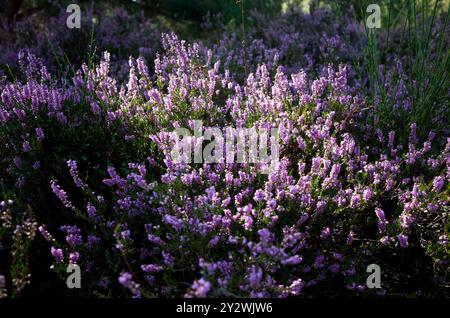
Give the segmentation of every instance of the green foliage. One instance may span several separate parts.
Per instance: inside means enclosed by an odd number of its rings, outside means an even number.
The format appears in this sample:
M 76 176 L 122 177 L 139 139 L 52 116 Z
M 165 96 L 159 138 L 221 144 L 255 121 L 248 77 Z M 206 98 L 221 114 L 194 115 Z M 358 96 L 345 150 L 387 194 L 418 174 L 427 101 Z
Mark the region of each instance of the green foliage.
M 396 127 L 401 133 L 400 135 L 405 141 L 409 124 L 416 123 L 421 128 L 418 132 L 420 137 L 425 137 L 432 130 L 446 133 L 450 119 L 450 108 L 448 102 L 448 78 L 450 66 L 449 41 L 448 37 L 450 8 L 445 6 L 443 1 L 416 0 L 400 1 L 387 1 L 382 8 L 382 29 L 366 29 L 368 40 L 367 45 L 364 51 L 362 66 L 359 70 L 361 78 L 367 78 L 372 99 L 381 95 L 381 101 L 378 109 L 379 123 L 391 127 Z M 400 85 L 405 85 L 411 104 L 411 109 L 406 112 L 395 109 L 393 105 L 396 101 L 391 98 L 392 90 L 400 89 Z M 392 81 L 387 85 L 386 78 L 386 70 L 388 65 L 393 65 Z M 394 60 L 388 58 L 393 55 L 397 56 L 401 66 Z M 383 69 L 379 68 L 384 65 Z

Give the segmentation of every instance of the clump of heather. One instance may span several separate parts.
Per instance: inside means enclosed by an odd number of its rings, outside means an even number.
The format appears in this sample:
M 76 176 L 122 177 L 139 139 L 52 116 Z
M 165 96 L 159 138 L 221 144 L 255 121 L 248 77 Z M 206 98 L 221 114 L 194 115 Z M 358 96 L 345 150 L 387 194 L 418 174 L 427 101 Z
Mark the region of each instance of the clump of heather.
M 149 143 L 146 137 L 136 138 L 136 131 L 144 128 L 142 122 L 132 122 L 131 113 L 121 107 L 121 89 L 112 78 L 108 76 L 110 55 L 105 52 L 104 61 L 96 68 L 91 70 L 85 65 L 79 70 L 70 83 L 53 79 L 41 61 L 28 52 L 22 50 L 19 55 L 19 62 L 22 66 L 25 80 L 8 83 L 2 86 L 0 115 L 2 126 L 0 134 L 2 141 L 2 154 L 1 165 L 6 173 L 3 178 L 22 189 L 23 198 L 27 197 L 27 191 L 34 192 L 35 187 L 41 187 L 43 181 L 47 187 L 49 175 L 56 179 L 66 173 L 61 169 L 70 166 L 68 178 L 75 181 L 75 187 L 84 188 L 83 184 L 77 172 L 80 166 L 88 167 L 93 174 L 101 173 L 102 164 L 105 169 L 109 161 L 119 163 L 128 159 L 127 150 L 135 156 L 140 153 L 144 156 Z M 54 192 L 58 192 L 61 185 L 55 181 L 50 189 Z M 124 124 L 125 118 L 130 118 L 128 125 Z
M 130 59 L 128 82 L 117 81 L 111 74 L 110 56 L 107 52 L 95 69 L 83 65 L 70 82 L 53 80 L 44 66 L 29 53 L 22 54 L 26 81 L 3 84 L 0 104 L 2 181 L 23 204 L 27 204 L 36 216 L 32 229 L 38 228 L 53 260 L 52 269 L 65 277 L 67 264 L 80 264 L 88 295 L 144 297 L 215 297 L 230 296 L 253 297 L 284 297 L 347 293 L 353 294 L 396 293 L 395 279 L 383 281 L 383 291 L 366 289 L 366 266 L 381 261 L 388 277 L 402 275 L 401 271 L 387 264 L 399 254 L 417 256 L 436 265 L 417 269 L 435 273 L 434 286 L 441 284 L 448 264 L 450 151 L 450 138 L 443 143 L 431 131 L 425 140 L 418 137 L 416 123 L 408 126 L 408 143 L 400 142 L 397 131 L 371 130 L 364 124 L 366 116 L 373 116 L 373 110 L 350 78 L 348 65 L 325 65 L 317 75 L 307 69 L 290 72 L 261 63 L 242 81 L 237 79 L 229 65 L 205 52 L 199 44 L 186 44 L 171 33 L 163 36 L 164 52 L 155 59 L 153 79 L 143 58 Z M 237 127 L 278 128 L 280 145 L 278 162 L 267 171 L 265 164 L 235 163 L 223 160 L 213 163 L 192 163 L 174 160 L 171 153 L 175 146 L 171 132 L 180 126 L 193 131 L 196 120 L 201 120 L 204 127 L 216 127 L 223 131 L 228 126 Z M 205 140 L 192 134 L 191 145 L 202 145 Z M 233 151 L 224 148 L 224 154 L 233 155 Z

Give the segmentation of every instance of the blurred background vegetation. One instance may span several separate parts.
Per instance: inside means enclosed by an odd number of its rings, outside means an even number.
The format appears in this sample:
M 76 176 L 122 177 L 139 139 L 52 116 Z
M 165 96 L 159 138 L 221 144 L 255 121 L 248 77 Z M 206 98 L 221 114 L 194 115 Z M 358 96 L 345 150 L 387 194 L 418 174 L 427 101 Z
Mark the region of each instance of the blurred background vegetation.
M 433 1 L 411 0 L 300 0 L 187 0 L 119 0 L 103 1 L 81 0 L 76 1 L 72 0 L 0 0 L 0 14 L 4 15 L 11 20 L 16 19 L 20 20 L 41 10 L 49 15 L 55 15 L 72 3 L 76 3 L 85 8 L 97 8 L 101 10 L 108 10 L 121 5 L 131 12 L 143 11 L 149 17 L 161 16 L 178 21 L 186 21 L 201 22 L 207 14 L 213 16 L 220 14 L 223 21 L 229 24 L 238 24 L 242 22 L 242 17 L 252 10 L 269 15 L 278 13 L 292 6 L 298 6 L 306 11 L 313 10 L 318 7 L 330 7 L 338 13 L 348 13 L 350 7 L 354 7 L 354 12 L 358 20 L 363 20 L 366 14 L 365 10 L 369 4 L 374 3 L 380 5 L 384 17 L 390 14 L 392 22 L 400 24 L 404 18 L 409 3 L 414 2 L 419 6 L 426 2 L 426 10 L 431 13 L 436 2 L 440 10 L 444 10 L 448 7 L 450 0 L 437 0 Z
M 257 10 L 261 12 L 271 13 L 275 13 L 281 10 L 284 1 L 270 0 L 163 0 L 119 0 L 103 1 L 81 0 L 77 1 L 69 0 L 56 1 L 48 0 L 0 0 L 0 10 L 11 19 L 15 16 L 19 19 L 38 10 L 43 10 L 50 15 L 58 13 L 59 8 L 67 7 L 70 3 L 75 3 L 81 6 L 98 6 L 105 10 L 109 7 L 124 6 L 130 11 L 144 11 L 149 17 L 153 17 L 157 15 L 162 15 L 173 19 L 184 20 L 201 21 L 207 13 L 214 14 L 221 13 L 226 21 L 241 21 L 242 15 L 242 9 L 246 10 Z

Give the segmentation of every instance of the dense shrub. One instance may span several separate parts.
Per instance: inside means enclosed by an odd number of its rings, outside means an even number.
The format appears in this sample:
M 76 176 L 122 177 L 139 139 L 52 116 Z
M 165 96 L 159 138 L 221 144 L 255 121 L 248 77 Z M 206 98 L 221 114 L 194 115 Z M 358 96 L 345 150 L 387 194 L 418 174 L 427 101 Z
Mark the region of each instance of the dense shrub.
M 368 104 L 357 85 L 350 85 L 347 78 L 350 66 L 323 65 L 320 74 L 311 76 L 304 69 L 287 74 L 262 62 L 243 81 L 198 44 L 188 45 L 170 33 L 162 37 L 165 51 L 155 59 L 153 78 L 143 59 L 131 60 L 128 82 L 121 84 L 110 75 L 109 53 L 94 69 L 84 65 L 69 82 L 52 78 L 44 66 L 31 54 L 21 53 L 24 81 L 2 82 L 0 144 L 3 193 L 1 240 L 13 243 L 13 252 L 4 266 L 11 271 L 15 290 L 20 291 L 27 282 L 27 252 L 37 230 L 54 259 L 53 268 L 64 279 L 67 263 L 78 263 L 83 271 L 83 292 L 88 295 L 189 297 L 228 296 L 277 297 L 366 293 L 366 265 L 380 262 L 390 278 L 377 293 L 403 292 L 404 285 L 396 286 L 396 280 L 409 275 L 433 275 L 424 283 L 416 282 L 408 292 L 420 292 L 431 281 L 436 287 L 443 283 L 441 275 L 448 269 L 450 141 L 430 132 L 428 138 L 419 140 L 415 123 L 410 124 L 408 142 L 398 141 L 396 131 L 382 131 L 364 122 L 376 115 L 376 109 Z M 170 131 L 178 127 L 192 127 L 194 119 L 201 119 L 205 127 L 279 127 L 281 161 L 269 174 L 262 173 L 260 164 L 193 164 L 179 163 L 172 161 Z M 419 263 L 414 274 L 388 264 L 400 254 Z
M 52 294 L 76 294 L 65 289 L 66 267 L 71 263 L 80 265 L 83 274 L 81 296 L 136 297 L 227 297 L 231 296 L 270 297 L 356 295 L 448 295 L 449 243 L 450 142 L 448 121 L 448 15 L 428 5 L 416 13 L 414 2 L 402 1 L 405 10 L 390 6 L 395 22 L 379 30 L 366 30 L 362 21 L 365 13 L 337 2 L 331 3 L 334 12 L 313 3 L 308 14 L 292 5 L 279 14 L 280 2 L 197 1 L 193 10 L 174 0 L 155 10 L 177 9 L 179 15 L 196 19 L 208 10 L 212 12 L 204 21 L 196 42 L 181 41 L 174 33 L 162 33 L 165 17 L 148 17 L 134 8 L 150 8 L 139 1 L 127 10 L 100 6 L 83 15 L 82 30 L 66 30 L 64 12 L 45 20 L 46 11 L 10 25 L 0 39 L 0 89 L 0 297 L 33 294 L 33 289 Z M 267 172 L 263 163 L 188 163 L 176 161 L 172 155 L 177 146 L 170 133 L 181 126 L 193 131 L 197 120 L 226 134 L 226 128 L 278 128 L 280 160 Z M 382 289 L 366 289 L 366 266 L 374 262 L 382 267 Z M 195 135 L 187 139 L 192 147 L 206 144 L 207 140 Z M 250 11 L 252 3 L 267 5 L 266 10 Z M 390 7 L 383 1 L 383 20 Z M 234 154 L 226 146 L 222 154 Z

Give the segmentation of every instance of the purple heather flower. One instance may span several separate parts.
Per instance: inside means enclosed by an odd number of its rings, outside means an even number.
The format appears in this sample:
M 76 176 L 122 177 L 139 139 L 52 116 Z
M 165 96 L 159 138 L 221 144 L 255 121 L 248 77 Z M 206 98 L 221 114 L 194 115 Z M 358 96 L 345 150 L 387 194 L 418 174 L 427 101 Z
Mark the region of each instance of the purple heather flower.
M 262 201 L 264 199 L 265 195 L 263 190 L 258 189 L 257 191 L 256 189 L 254 196 L 254 200 L 258 202 Z
M 195 296 L 199 298 L 203 298 L 206 297 L 211 288 L 211 283 L 203 278 L 200 279 L 195 281 L 194 282 L 191 287 L 193 290 Z
M 330 236 L 331 232 L 331 231 L 329 227 L 325 227 L 321 230 L 321 235 L 319 236 L 323 239 L 324 239 Z
M 52 246 L 51 249 L 51 253 L 55 259 L 56 262 L 62 262 L 64 261 L 64 257 L 62 249 L 58 249 Z
M 162 253 L 163 257 L 163 261 L 166 266 L 170 266 L 169 267 L 174 265 L 175 260 L 173 256 L 171 256 L 171 254 L 167 252 L 163 251 Z
M 220 239 L 220 236 L 217 235 L 215 236 L 209 241 L 208 246 L 213 247 L 217 245 Z
M 328 81 L 324 78 L 319 78 L 321 79 L 314 80 L 311 86 L 312 92 L 315 95 L 319 97 L 323 94 L 325 90 L 327 85 L 328 85 Z
M 149 241 L 157 245 L 160 245 L 161 246 L 165 245 L 165 242 L 159 237 L 152 234 L 148 234 L 147 236 Z
M 417 125 L 416 123 L 412 123 L 410 126 L 410 130 L 411 128 L 409 139 L 411 144 L 416 144 L 417 142 Z
M 387 179 L 386 182 L 386 191 L 390 191 L 392 189 L 393 185 L 393 180 L 391 179 Z
M 86 207 L 87 212 L 90 219 L 92 219 L 92 220 L 96 218 L 96 212 L 97 212 L 95 207 L 90 203 L 88 203 Z
M 319 172 L 320 167 L 321 159 L 320 157 L 316 157 L 312 159 L 312 163 L 311 172 L 315 174 L 318 174 Z
M 259 286 L 263 276 L 263 272 L 261 268 L 254 265 L 252 265 L 250 274 L 249 275 L 249 284 L 252 289 L 256 289 Z
M 67 243 L 71 246 L 74 247 L 82 244 L 82 237 L 80 233 L 81 232 L 80 229 L 75 226 L 62 226 L 61 229 L 67 233 L 66 238 Z
M 207 195 L 209 200 L 211 201 L 213 197 L 216 192 L 215 188 L 216 187 L 212 186 L 211 187 L 206 189 L 205 191 Z
M 434 178 L 433 183 L 433 189 L 436 193 L 440 192 L 444 184 L 444 178 L 440 177 L 442 176 L 438 176 Z
M 47 231 L 45 225 L 42 225 L 38 227 L 39 232 L 40 232 L 44 239 L 48 242 L 52 242 L 54 239 L 51 234 Z
M 282 264 L 285 265 L 296 265 L 302 262 L 302 258 L 300 256 L 296 255 L 295 255 L 281 261 Z
M 386 236 L 384 236 L 379 240 L 382 245 L 387 245 L 389 244 L 391 240 L 390 237 Z
M 363 193 L 363 197 L 365 201 L 365 202 L 369 202 L 373 195 L 373 192 L 371 188 L 366 188 Z
M 254 220 L 253 219 L 250 215 L 245 215 L 241 217 L 244 222 L 244 227 L 246 230 L 250 230 L 252 229 Z
M 302 137 L 300 136 L 298 137 L 297 138 L 297 142 L 299 149 L 303 150 L 303 148 L 304 150 L 306 146 L 304 141 Z
M 100 241 L 100 238 L 94 235 L 89 235 L 87 238 L 87 244 L 89 248 L 95 247 Z
M 302 279 L 296 279 L 298 280 L 294 280 L 289 287 L 292 294 L 295 295 L 299 295 L 301 293 L 302 289 L 304 286 L 304 281 L 303 283 Z
M 340 266 L 339 264 L 335 263 L 329 266 L 329 268 L 330 272 L 335 273 L 339 272 Z
M 145 265 L 141 265 L 142 272 L 143 271 L 147 273 L 155 273 L 161 271 L 163 268 L 160 266 L 152 264 L 149 264 Z
M 25 141 L 23 144 L 23 152 L 27 153 L 31 151 L 31 149 L 30 145 L 28 141 Z
M 320 255 L 316 257 L 314 265 L 315 268 L 320 268 L 324 267 L 325 256 L 324 255 Z
M 106 277 L 102 277 L 98 282 L 98 286 L 102 287 L 103 288 L 107 288 L 110 284 L 111 283 L 109 279 Z
M 405 228 L 409 228 L 413 223 L 415 219 L 415 217 L 409 213 L 407 213 L 403 212 L 400 216 L 400 223 L 401 227 Z
M 427 209 L 432 213 L 436 213 L 436 211 L 437 211 L 439 207 L 435 204 L 430 203 L 427 205 Z
M 55 180 L 51 180 L 50 184 L 53 192 L 60 200 L 63 203 L 65 207 L 69 208 L 73 208 L 72 204 L 69 201 L 66 192 L 62 189 L 60 187 L 56 182 Z
M 350 201 L 350 207 L 352 208 L 356 208 L 358 205 L 360 201 L 360 195 L 355 193 L 355 194 L 352 195 Z
M 21 158 L 16 156 L 13 160 L 15 165 L 18 169 L 21 169 L 22 165 L 22 160 Z
M 375 207 L 375 213 L 379 221 L 385 221 L 385 214 L 383 210 L 377 207 L 376 209 Z
M 123 240 L 129 240 L 130 238 L 131 233 L 130 230 L 125 230 L 121 232 L 120 235 Z
M 68 166 L 70 170 L 70 173 L 74 182 L 77 187 L 84 189 L 85 187 L 84 183 L 83 183 L 78 174 L 78 167 L 76 161 L 72 160 L 68 160 L 67 163 Z
M 399 234 L 398 236 L 397 234 L 397 237 L 401 247 L 404 248 L 408 247 L 409 243 L 408 242 L 408 236 L 407 236 L 403 234 Z
M 44 134 L 44 130 L 43 129 L 39 127 L 40 128 L 36 128 L 36 136 L 37 140 L 41 141 L 44 140 L 45 136 Z
M 277 205 L 277 201 L 274 199 L 270 199 L 267 203 L 268 208 L 272 211 L 274 211 Z
M 33 163 L 32 167 L 35 171 L 36 170 L 40 169 L 41 165 L 42 164 L 38 161 L 37 161 Z
M 78 262 L 80 255 L 78 252 L 74 252 L 69 254 L 69 262 L 73 264 L 76 264 Z
M 183 225 L 183 221 L 182 220 L 177 218 L 174 216 L 166 214 L 164 217 L 164 222 L 169 225 L 173 228 L 178 231 L 180 231 Z
M 327 204 L 326 201 L 322 200 L 321 200 L 317 202 L 316 208 L 317 212 L 321 213 L 322 212 L 325 210 Z
M 260 239 L 261 241 L 266 243 L 270 242 L 271 238 L 271 234 L 270 230 L 266 229 L 260 229 L 262 230 L 258 230 L 258 235 L 259 233 Z
M 119 277 L 118 280 L 120 284 L 126 288 L 129 287 L 132 282 L 132 275 L 128 272 L 122 272 Z

